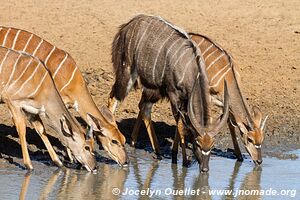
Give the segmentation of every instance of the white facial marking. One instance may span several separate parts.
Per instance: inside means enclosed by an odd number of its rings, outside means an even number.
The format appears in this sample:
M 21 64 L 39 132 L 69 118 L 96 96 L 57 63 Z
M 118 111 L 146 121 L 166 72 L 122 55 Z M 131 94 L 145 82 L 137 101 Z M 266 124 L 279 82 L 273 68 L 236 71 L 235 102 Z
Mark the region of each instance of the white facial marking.
M 210 150 L 206 152 L 203 150 L 201 151 L 203 155 L 209 155 L 211 151 Z
M 255 145 L 254 144 L 255 148 L 260 149 L 261 147 L 261 145 Z

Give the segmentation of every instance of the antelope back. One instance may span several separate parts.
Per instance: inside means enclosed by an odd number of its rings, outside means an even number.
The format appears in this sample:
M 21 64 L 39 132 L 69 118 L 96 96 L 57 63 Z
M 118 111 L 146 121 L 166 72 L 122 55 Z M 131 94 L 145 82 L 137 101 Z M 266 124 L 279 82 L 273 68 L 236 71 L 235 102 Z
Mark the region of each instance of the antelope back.
M 54 46 L 48 42 L 34 34 L 23 30 L 5 27 L 0 27 L 0 45 L 17 51 L 23 52 L 37 58 L 43 62 L 49 71 L 61 96 L 68 107 L 73 107 L 88 124 L 87 113 L 92 114 L 101 121 L 104 121 L 101 113 L 94 102 L 88 90 L 83 77 L 74 60 L 68 53 Z M 110 143 L 112 139 L 118 138 L 116 140 L 123 145 L 119 150 L 120 152 L 124 153 L 124 144 L 123 140 L 125 139 L 118 129 L 116 123 L 107 123 L 103 126 L 108 129 L 106 138 Z M 108 142 L 102 143 L 103 146 L 110 146 Z
M 183 89 L 186 94 L 191 92 L 195 80 L 198 73 L 200 73 L 200 76 L 205 76 L 202 79 L 205 86 L 206 76 L 205 69 L 202 62 L 201 55 L 193 42 L 189 38 L 186 32 L 172 24 L 159 17 L 143 15 L 139 15 L 126 24 L 122 25 L 114 40 L 113 45 L 112 60 L 116 71 L 125 67 L 132 67 L 131 71 L 136 71 L 142 83 L 145 87 L 155 89 L 159 88 L 166 89 L 164 86 L 178 90 L 178 87 Z M 127 66 L 121 66 L 123 62 Z
M 0 46 L 23 52 L 38 58 L 45 64 L 53 78 L 55 82 L 57 89 L 64 94 L 63 92 L 66 88 L 70 90 L 74 89 L 75 83 L 80 84 L 84 84 L 84 80 L 74 60 L 69 54 L 62 50 L 54 46 L 48 42 L 34 34 L 23 30 L 12 28 L 4 27 L 0 27 Z
M 51 90 L 55 90 L 52 80 L 48 72 L 42 63 L 37 59 L 21 53 L 16 52 L 12 50 L 2 47 L 0 47 L 0 64 L 1 96 L 4 98 L 10 98 L 11 100 L 18 99 L 27 99 L 32 98 L 38 96 L 42 90 L 44 94 Z
M 86 144 L 84 136 L 84 131 L 67 110 L 60 96 L 48 71 L 40 60 L 36 58 L 4 47 L 0 47 L 0 81 L 1 83 L 0 88 L 1 98 L 3 102 L 12 102 L 12 105 L 18 109 L 22 109 L 25 114 L 44 116 L 46 120 L 43 120 L 43 125 L 47 128 L 54 129 L 55 132 L 50 132 L 72 151 L 77 160 L 89 170 L 93 170 L 96 164 L 92 153 L 89 151 L 90 147 Z
M 240 79 L 239 72 L 239 68 L 233 65 L 233 60 L 230 54 L 219 45 L 213 41 L 209 38 L 203 35 L 192 33 L 188 33 L 195 42 L 201 51 L 206 66 L 207 74 L 209 81 L 210 89 L 214 92 L 218 92 L 222 91 L 224 87 L 223 84 L 225 79 L 229 85 L 231 85 L 231 81 L 235 79 L 233 76 L 233 67 L 237 76 L 237 80 L 239 83 Z M 231 77 L 227 79 L 226 77 Z

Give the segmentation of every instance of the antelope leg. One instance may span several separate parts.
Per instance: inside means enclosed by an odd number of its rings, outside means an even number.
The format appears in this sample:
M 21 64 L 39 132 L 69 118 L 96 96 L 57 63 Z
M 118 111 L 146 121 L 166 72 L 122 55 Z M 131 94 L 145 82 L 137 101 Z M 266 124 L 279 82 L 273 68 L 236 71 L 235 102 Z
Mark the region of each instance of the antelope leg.
M 45 133 L 45 130 L 43 125 L 41 121 L 37 120 L 31 122 L 37 132 L 41 138 L 47 149 L 52 160 L 57 166 L 62 167 L 63 165 L 53 148 Z
M 14 106 L 10 100 L 5 100 L 5 103 L 7 103 L 7 105 L 11 112 L 13 120 L 17 130 L 20 140 L 22 152 L 23 160 L 24 164 L 27 169 L 31 170 L 33 169 L 31 161 L 29 155 L 27 147 L 26 138 L 26 122 L 24 117 L 20 109 L 20 108 Z
M 143 119 L 143 120 L 145 124 L 150 140 L 152 145 L 152 147 L 155 153 L 159 156 L 161 155 L 160 149 L 157 137 L 156 136 L 154 128 L 152 122 L 151 117 L 147 118 L 148 117 L 144 118 Z
M 177 130 L 176 128 L 176 131 L 173 143 L 172 150 L 172 163 L 177 164 L 178 147 L 179 139 L 178 128 Z
M 136 120 L 133 131 L 131 135 L 132 141 L 131 140 L 131 145 L 134 147 L 136 144 L 139 131 L 141 126 L 142 118 L 141 109 Z
M 231 124 L 230 119 L 228 119 L 228 123 L 227 121 L 230 131 L 230 133 L 231 135 L 234 148 L 234 151 L 238 161 L 243 161 L 243 159 L 238 143 L 235 131 L 235 127 Z
M 118 102 L 118 100 L 114 97 L 110 97 L 108 100 L 108 106 L 109 110 L 113 113 L 111 114 L 114 114 L 117 108 Z
M 177 124 L 178 133 L 180 138 L 180 145 L 182 149 L 183 165 L 184 166 L 188 166 L 188 162 L 186 153 L 186 149 L 184 137 L 185 133 L 185 128 L 181 118 L 180 116 L 178 123 Z

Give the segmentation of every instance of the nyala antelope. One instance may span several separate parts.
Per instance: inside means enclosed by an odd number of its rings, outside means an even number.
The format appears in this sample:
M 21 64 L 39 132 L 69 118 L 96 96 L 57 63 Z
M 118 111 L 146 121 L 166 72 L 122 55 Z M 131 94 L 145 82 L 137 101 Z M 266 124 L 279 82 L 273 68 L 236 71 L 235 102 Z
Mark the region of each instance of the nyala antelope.
M 112 49 L 112 60 L 116 78 L 110 96 L 109 103 L 109 107 L 113 113 L 116 108 L 117 103 L 125 98 L 132 87 L 137 83 L 138 79 L 143 87 L 143 98 L 139 105 L 141 111 L 139 117 L 145 124 L 155 153 L 160 154 L 158 142 L 153 127 L 151 120 L 151 109 L 153 104 L 162 98 L 166 98 L 170 101 L 174 117 L 177 124 L 177 129 L 183 151 L 184 164 L 187 164 L 184 139 L 185 128 L 188 126 L 192 133 L 196 144 L 202 144 L 203 129 L 198 128 L 199 124 L 203 127 L 207 127 L 209 116 L 209 95 L 208 80 L 206 75 L 205 66 L 203 59 L 196 45 L 189 37 L 185 31 L 158 17 L 142 15 L 138 15 L 127 23 L 122 25 L 119 30 L 114 39 Z M 194 151 L 198 161 L 202 160 L 201 154 L 202 150 L 200 145 L 194 145 Z M 214 128 L 218 128 L 226 119 L 225 114 L 220 123 Z M 203 165 L 203 171 L 209 170 Z M 139 125 L 133 129 L 139 130 Z M 188 110 L 188 102 L 191 106 Z M 176 149 L 177 144 L 173 146 Z M 212 127 L 211 130 L 216 130 Z
M 251 113 L 240 89 L 240 79 L 239 70 L 233 61 L 229 53 L 227 53 L 224 49 L 207 37 L 199 34 L 189 33 L 192 39 L 196 43 L 200 50 L 204 59 L 210 88 L 209 91 L 213 103 L 219 106 L 223 106 L 224 80 L 227 81 L 230 100 L 230 113 L 228 121 L 228 124 L 232 138 L 233 143 L 236 156 L 239 161 L 242 161 L 243 159 L 238 143 L 235 132 L 235 125 L 240 129 L 241 139 L 255 164 L 261 164 L 262 162 L 261 148 L 264 138 L 264 132 L 267 116 L 263 120 L 261 110 L 257 107 L 253 107 L 252 114 Z M 132 136 L 133 145 L 136 142 L 143 110 L 140 111 Z M 142 97 L 141 102 L 142 102 L 144 97 Z
M 94 132 L 96 137 L 103 147 L 116 162 L 120 165 L 126 165 L 128 161 L 127 155 L 125 149 L 125 138 L 119 130 L 113 115 L 106 106 L 102 106 L 99 111 L 89 92 L 83 77 L 73 58 L 66 52 L 58 48 L 34 34 L 20 29 L 5 27 L 0 27 L 0 45 L 17 51 L 20 51 L 38 58 L 43 62 L 49 71 L 62 98 L 65 104 L 69 108 L 74 108 L 79 114 L 82 119 L 91 127 Z M 94 149 L 92 137 L 91 136 L 89 142 Z
M 199 34 L 188 33 L 200 49 L 206 65 L 206 69 L 209 82 L 210 92 L 211 98 L 214 104 L 223 106 L 223 101 L 222 97 L 224 92 L 223 85 L 224 79 L 227 82 L 230 99 L 230 114 L 228 124 L 232 138 L 236 156 L 238 160 L 242 161 L 243 159 L 237 140 L 235 132 L 235 126 L 239 128 L 242 141 L 255 164 L 262 164 L 261 146 L 264 139 L 264 132 L 267 116 L 263 120 L 263 114 L 257 106 L 250 110 L 242 94 L 240 87 L 240 76 L 238 67 L 234 63 L 232 57 L 224 49 L 207 37 Z
M 92 171 L 97 166 L 90 146 L 86 143 L 85 138 L 84 131 L 75 119 L 70 115 L 61 98 L 48 71 L 40 60 L 36 58 L 4 47 L 0 47 L 0 81 L 1 103 L 4 103 L 8 106 L 18 133 L 22 150 L 24 164 L 29 170 L 33 169 L 31 161 L 28 152 L 26 141 L 26 119 L 31 123 L 40 136 L 49 152 L 52 159 L 58 166 L 62 166 L 62 164 L 52 147 L 46 135 L 46 132 L 59 139 L 66 147 L 70 149 L 76 160 L 78 160 L 87 170 Z

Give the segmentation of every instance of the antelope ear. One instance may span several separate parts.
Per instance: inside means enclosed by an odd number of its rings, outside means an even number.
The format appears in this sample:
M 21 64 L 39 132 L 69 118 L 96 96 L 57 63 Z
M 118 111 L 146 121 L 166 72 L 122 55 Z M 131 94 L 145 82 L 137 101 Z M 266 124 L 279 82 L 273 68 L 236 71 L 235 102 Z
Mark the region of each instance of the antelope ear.
M 100 111 L 102 115 L 107 122 L 111 124 L 116 124 L 115 118 L 114 117 L 112 113 L 108 108 L 108 107 L 103 105 L 102 107 L 101 105 Z
M 87 122 L 89 126 L 90 126 L 92 130 L 99 132 L 101 132 L 101 127 L 100 120 L 95 117 L 89 113 L 87 113 Z
M 261 125 L 262 117 L 262 113 L 258 107 L 254 106 L 253 109 L 254 120 L 253 120 L 257 127 L 259 127 Z
M 66 136 L 70 137 L 74 135 L 73 134 L 70 121 L 67 119 L 65 115 L 63 115 L 63 116 L 60 120 L 62 131 L 63 129 L 63 134 Z

